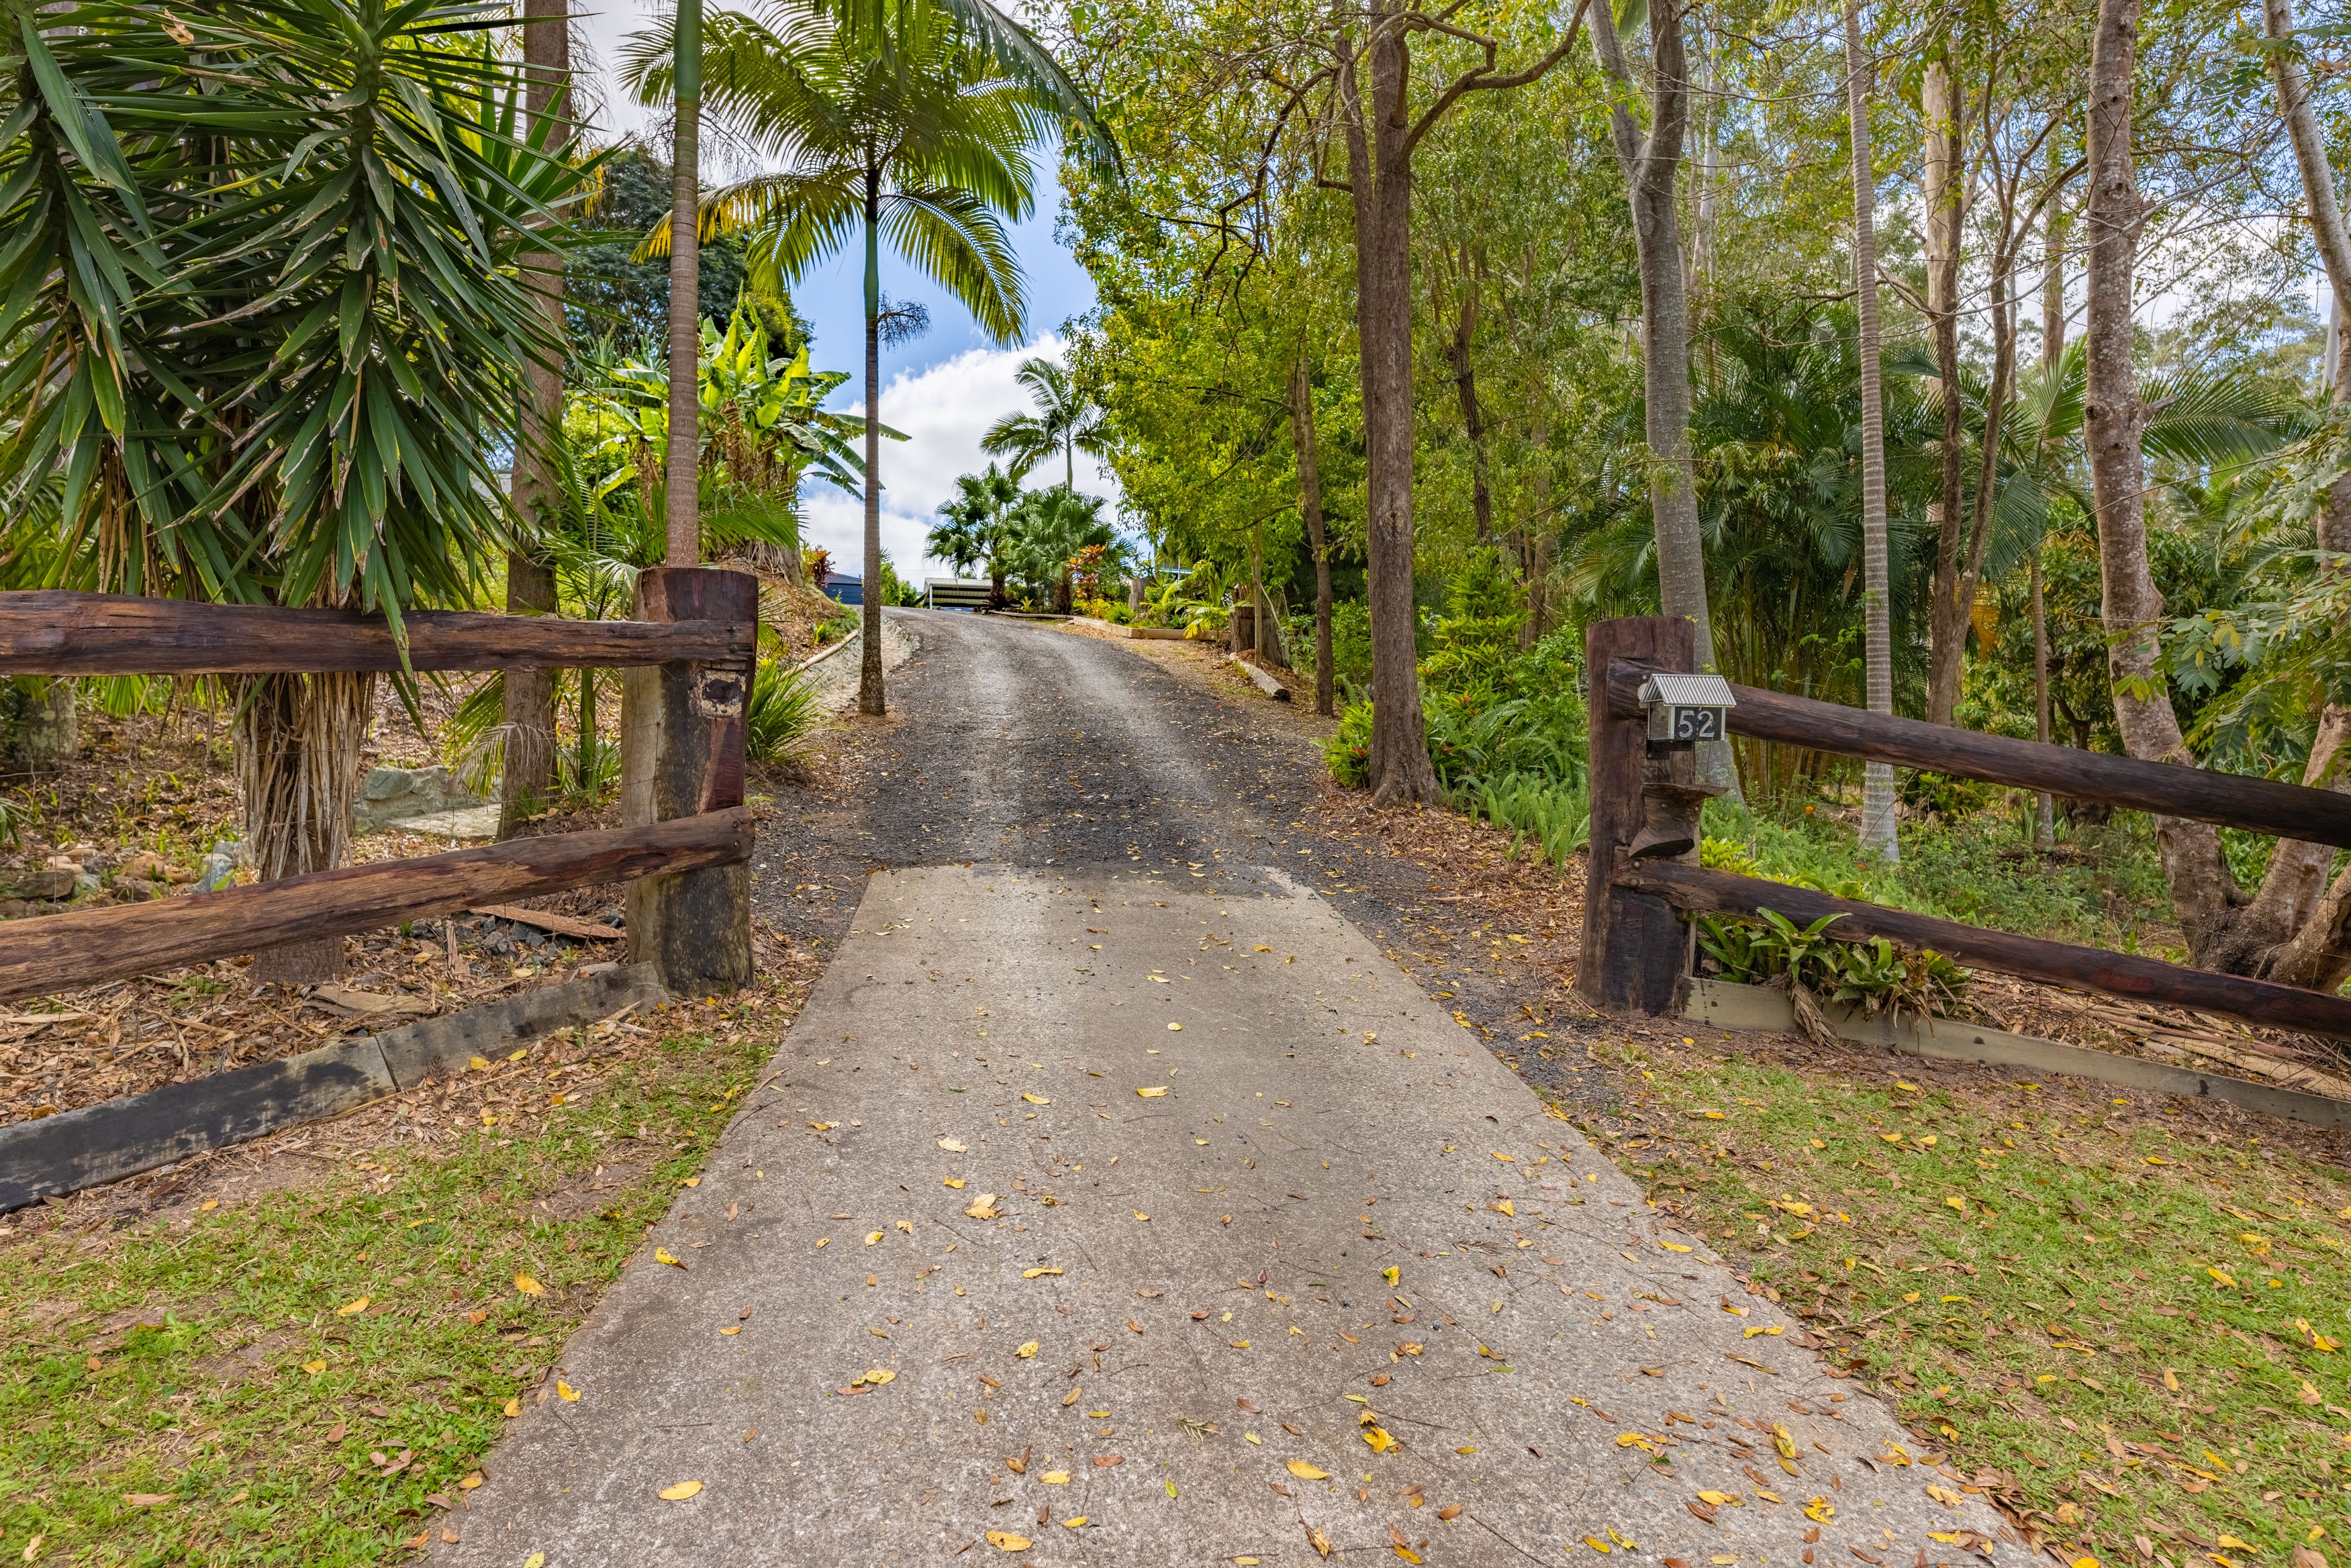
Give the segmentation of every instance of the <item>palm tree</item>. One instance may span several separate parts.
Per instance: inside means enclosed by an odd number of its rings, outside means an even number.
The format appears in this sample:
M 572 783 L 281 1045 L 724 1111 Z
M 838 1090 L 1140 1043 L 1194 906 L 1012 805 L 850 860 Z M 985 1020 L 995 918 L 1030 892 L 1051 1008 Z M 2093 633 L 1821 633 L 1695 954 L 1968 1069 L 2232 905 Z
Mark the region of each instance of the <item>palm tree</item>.
M 721 11 L 704 19 L 701 106 L 779 167 L 718 191 L 702 205 L 703 234 L 746 234 L 753 278 L 771 287 L 788 283 L 862 234 L 864 254 L 866 453 L 864 526 L 865 581 L 881 581 L 879 432 L 882 239 L 965 305 L 991 338 L 1008 342 L 1026 333 L 1027 298 L 1005 224 L 1024 219 L 1035 202 L 1032 161 L 1065 122 L 1076 126 L 1099 160 L 1113 159 L 1107 136 L 1081 93 L 1027 36 L 980 0 L 959 0 L 957 8 L 846 0 L 831 14 L 783 0 L 760 0 L 754 10 Z M 633 39 L 624 67 L 646 103 L 659 103 L 671 90 L 674 42 L 667 27 Z M 866 593 L 860 710 L 872 716 L 884 711 L 878 592 Z M 656 232 L 647 248 L 664 249 L 669 235 Z
M 1005 601 L 1003 580 L 1010 563 L 1015 533 L 1007 517 L 1022 495 L 1018 482 L 992 462 L 983 473 L 961 475 L 956 481 L 958 496 L 939 508 L 943 522 L 929 532 L 927 549 L 959 573 L 985 561 L 990 577 L 990 608 L 1001 609 Z
M 1013 479 L 1021 480 L 1037 464 L 1058 452 L 1065 458 L 1064 488 L 1074 489 L 1074 452 L 1082 449 L 1096 456 L 1107 456 L 1112 447 L 1103 411 L 1076 382 L 1064 365 L 1035 356 L 1021 361 L 1015 378 L 1032 395 L 1039 412 L 1007 414 L 991 426 L 982 438 L 983 451 L 1009 460 Z
M 1068 614 L 1071 607 L 1071 577 L 1079 554 L 1090 547 L 1111 547 L 1117 543 L 1114 530 L 1102 517 L 1102 499 L 1061 486 L 1024 496 L 1011 518 L 1016 534 L 1016 559 L 1024 578 L 1050 588 L 1054 612 Z
M 397 632 L 404 607 L 470 602 L 522 534 L 486 456 L 512 441 L 527 369 L 558 361 L 560 347 L 522 259 L 574 243 L 562 214 L 583 187 L 556 116 L 528 114 L 521 72 L 489 47 L 450 40 L 487 24 L 466 0 L 224 0 L 185 11 L 92 3 L 16 8 L 0 57 L 18 129 L 0 149 L 7 251 L 0 260 L 0 553 L 15 587 L 62 587 L 381 612 Z M 265 878 L 327 869 L 342 859 L 373 677 L 331 674 L 248 676 L 235 682 L 237 759 L 249 844 Z M 283 948 L 256 964 L 256 977 L 313 981 L 340 971 L 340 940 Z

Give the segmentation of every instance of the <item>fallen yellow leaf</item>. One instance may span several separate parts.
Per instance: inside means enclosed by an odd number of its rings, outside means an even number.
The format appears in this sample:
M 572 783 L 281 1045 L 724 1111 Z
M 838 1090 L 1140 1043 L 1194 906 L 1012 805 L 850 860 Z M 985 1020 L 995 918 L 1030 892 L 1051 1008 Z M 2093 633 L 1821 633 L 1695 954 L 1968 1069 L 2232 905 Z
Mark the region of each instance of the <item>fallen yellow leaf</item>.
M 1045 1276 L 1061 1276 L 1064 1270 L 1057 1267 L 1040 1267 L 1024 1270 L 1022 1275 L 1023 1279 L 1034 1279 Z
M 699 1176 L 681 1179 L 679 1183 L 680 1186 L 690 1189 L 698 1187 L 702 1179 Z
M 657 1263 L 674 1267 L 684 1270 L 687 1268 L 686 1264 L 665 1249 L 657 1247 L 654 1257 Z
M 471 1071 L 488 1071 L 492 1065 L 487 1059 L 477 1054 L 469 1058 L 468 1066 Z
M 533 1552 L 524 1561 L 522 1568 L 544 1568 L 546 1560 L 544 1552 Z
M 566 1381 L 559 1378 L 557 1384 L 557 1392 L 559 1397 L 567 1402 L 577 1402 L 580 1396 L 580 1391 Z
M 1167 1026 L 1168 1030 L 1173 1031 L 1180 1031 L 1182 1028 L 1181 1022 L 1170 1021 Z
M 1698 1494 L 1700 1500 L 1713 1506 L 1743 1506 L 1743 1498 L 1739 1494 L 1712 1490 L 1702 1490 Z
M 1050 1098 L 1031 1092 L 1023 1092 L 1020 1098 L 1027 1103 L 1042 1105 L 1051 1103 Z
M 1061 1470 L 1054 1470 L 1043 1473 L 1039 1479 L 1042 1484 L 1056 1485 L 1068 1485 L 1071 1479 L 1070 1472 Z
M 998 1218 L 998 1212 L 995 1207 L 998 1195 L 988 1192 L 980 1194 L 967 1207 L 964 1211 L 968 1218 L 984 1220 Z
M 658 1495 L 664 1500 L 676 1501 L 688 1500 L 699 1494 L 703 1488 L 703 1483 L 698 1480 L 685 1480 L 661 1490 Z
M 1016 1552 L 1028 1550 L 1033 1542 L 1028 1538 L 1010 1531 L 990 1530 L 987 1533 L 986 1538 L 990 1544 L 1006 1552 Z
M 1384 1453 L 1396 1445 L 1393 1436 L 1380 1427 L 1373 1426 L 1359 1432 L 1359 1436 L 1370 1446 L 1374 1453 Z
M 883 1368 L 867 1370 L 853 1380 L 852 1386 L 862 1385 L 877 1388 L 893 1381 L 897 1375 L 893 1370 Z
M 1065 1528 L 1073 1529 L 1081 1529 L 1088 1523 L 1088 1517 L 1084 1515 L 1079 1515 L 1065 1519 L 1061 1521 Z
M 1671 1251 L 1684 1253 L 1689 1252 L 1694 1249 L 1689 1246 L 1668 1241 L 1661 1240 L 1660 1245 L 1665 1249 Z
M 936 1141 L 936 1146 L 946 1152 L 959 1154 L 967 1152 L 967 1145 L 960 1140 L 953 1137 L 942 1137 Z
M 1489 1207 L 1495 1211 L 1510 1217 L 1515 1217 L 1514 1207 L 1511 1200 L 1506 1197 L 1496 1200 Z
M 334 1310 L 336 1316 L 350 1316 L 364 1312 L 370 1304 L 371 1297 L 364 1295 Z
M 522 1413 L 519 1396 L 508 1398 L 503 1408 L 503 1414 L 507 1419 L 518 1418 Z
M 869 1232 L 864 1238 L 864 1244 L 870 1247 L 878 1243 L 883 1238 L 884 1233 L 878 1229 Z
M 544 1286 L 526 1273 L 517 1272 L 514 1278 L 514 1285 L 518 1291 L 527 1295 L 537 1296 L 544 1293 Z
M 1148 1098 L 1165 1096 L 1168 1092 L 1168 1086 L 1155 1086 L 1151 1087 L 1139 1087 L 1136 1091 L 1137 1096 Z
M 954 1176 L 942 1177 L 945 1186 L 952 1189 L 961 1190 L 966 1185 L 964 1178 Z
M 1040 1347 L 1040 1341 L 1030 1341 L 1020 1346 L 1016 1352 L 1018 1358 L 1029 1359 L 1036 1355 Z
M 327 1366 L 325 1359 L 319 1359 L 302 1364 L 302 1368 L 305 1372 L 314 1375 L 323 1373 Z
M 1150 1217 L 1146 1212 L 1137 1209 L 1132 1211 L 1136 1220 L 1147 1222 Z
M 1289 1473 L 1299 1479 L 1311 1480 L 1327 1479 L 1328 1473 L 1303 1460 L 1293 1458 L 1285 1462 L 1285 1467 Z

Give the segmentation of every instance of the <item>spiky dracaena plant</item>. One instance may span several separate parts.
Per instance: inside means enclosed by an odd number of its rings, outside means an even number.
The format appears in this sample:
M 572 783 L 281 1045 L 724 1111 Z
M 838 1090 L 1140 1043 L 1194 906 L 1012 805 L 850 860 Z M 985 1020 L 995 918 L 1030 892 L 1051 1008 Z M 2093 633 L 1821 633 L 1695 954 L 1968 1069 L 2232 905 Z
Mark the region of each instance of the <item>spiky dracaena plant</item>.
M 249 603 L 353 608 L 399 622 L 403 607 L 465 602 L 517 533 L 489 465 L 511 444 L 522 368 L 558 351 L 518 271 L 521 256 L 564 246 L 585 170 L 553 154 L 559 127 L 524 116 L 519 75 L 481 36 L 511 23 L 505 7 L 434 0 L 229 0 L 199 7 L 6 0 L 0 63 L 0 552 L 12 587 L 57 586 Z M 295 673 L 235 682 L 239 763 L 251 847 L 264 877 L 325 868 L 340 861 L 374 682 L 364 674 Z M 329 952 L 312 946 L 277 973 L 329 967 Z

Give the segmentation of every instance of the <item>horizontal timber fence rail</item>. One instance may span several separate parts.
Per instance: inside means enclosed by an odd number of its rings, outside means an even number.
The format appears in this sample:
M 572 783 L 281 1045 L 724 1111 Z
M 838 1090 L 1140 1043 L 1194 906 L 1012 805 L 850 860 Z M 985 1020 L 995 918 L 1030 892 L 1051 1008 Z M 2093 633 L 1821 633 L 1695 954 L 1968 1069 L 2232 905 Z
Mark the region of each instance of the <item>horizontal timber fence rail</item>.
M 0 674 L 96 675 L 368 672 L 632 667 L 679 661 L 742 664 L 752 659 L 757 621 L 594 622 L 468 612 L 412 612 L 402 616 L 407 655 L 386 620 L 349 612 L 202 603 L 178 600 L 63 591 L 0 592 Z
M 1667 1015 L 1679 1009 L 1693 967 L 1692 912 L 1752 915 L 1767 908 L 1802 925 L 1835 915 L 1832 934 L 1936 948 L 1964 963 L 2126 999 L 2207 1010 L 2271 1028 L 2351 1039 L 2351 998 L 2153 959 L 1967 925 L 1698 865 L 1700 808 L 1709 796 L 1693 745 L 1656 740 L 1643 687 L 1654 674 L 1694 670 L 1693 628 L 1686 620 L 1649 617 L 1596 622 L 1587 630 L 1592 820 L 1586 911 L 1578 986 L 1586 999 L 1604 1009 Z M 1728 733 L 2340 847 L 2351 847 L 2351 796 L 2178 765 L 2116 757 L 1933 725 L 1756 688 L 1729 685 Z
M 653 964 L 671 989 L 690 992 L 738 984 L 750 977 L 747 865 L 755 831 L 743 800 L 746 706 L 758 643 L 758 580 L 746 573 L 703 568 L 652 568 L 639 574 L 635 620 L 591 622 L 465 612 L 411 612 L 397 636 L 384 619 L 345 612 L 57 591 L 0 593 L 0 674 L 94 675 L 622 668 L 622 827 L 537 837 L 421 858 L 352 865 L 210 893 L 0 922 L 0 999 L 11 1000 L 319 937 L 342 936 L 478 905 L 600 883 L 628 883 L 628 958 Z

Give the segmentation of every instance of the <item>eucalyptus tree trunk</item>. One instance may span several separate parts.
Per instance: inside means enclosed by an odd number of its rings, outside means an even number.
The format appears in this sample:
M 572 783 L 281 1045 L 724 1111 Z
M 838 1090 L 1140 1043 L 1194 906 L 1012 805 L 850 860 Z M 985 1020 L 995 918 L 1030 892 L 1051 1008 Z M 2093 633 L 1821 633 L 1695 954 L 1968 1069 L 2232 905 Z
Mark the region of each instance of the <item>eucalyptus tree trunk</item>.
M 698 133 L 703 0 L 677 0 L 674 74 L 674 125 L 667 347 L 668 434 L 665 458 L 666 566 L 685 567 L 701 565 L 698 510 L 699 443 L 698 359 L 700 344 L 698 301 Z
M 1372 633 L 1374 723 L 1367 773 L 1374 805 L 1439 800 L 1443 796 L 1427 749 L 1416 664 L 1413 509 L 1414 423 L 1411 350 L 1409 69 L 1406 15 L 1402 0 L 1370 0 L 1369 92 L 1366 96 L 1343 42 L 1341 88 L 1354 219 L 1358 330 L 1365 439 L 1367 595 Z
M 1325 517 L 1322 505 L 1316 428 L 1309 363 L 1302 353 L 1291 361 L 1289 399 L 1299 479 L 1301 509 L 1306 525 L 1316 573 L 1315 630 L 1316 643 L 1316 713 L 1328 717 L 1334 707 L 1334 676 L 1332 633 L 1332 593 Z
M 1962 467 L 1965 438 L 1960 398 L 1957 307 L 1963 204 L 1964 170 L 1960 128 L 1961 107 L 1946 42 L 1936 47 L 1922 73 L 1921 103 L 1925 123 L 1921 185 L 1927 222 L 1925 255 L 1928 317 L 1941 390 L 1940 486 L 1938 518 L 1936 567 L 1930 600 L 1928 718 L 1936 724 L 1951 724 L 1959 689 L 1968 606 L 1959 601 L 1962 555 Z
M 1675 0 L 1657 0 L 1648 7 L 1652 69 L 1650 129 L 1644 138 L 1628 105 L 1635 86 L 1614 27 L 1612 6 L 1604 2 L 1588 9 L 1596 50 L 1617 93 L 1611 110 L 1612 145 L 1627 182 L 1642 291 L 1646 432 L 1651 463 L 1650 489 L 1662 610 L 1694 622 L 1696 663 L 1706 672 L 1717 669 L 1688 435 L 1690 407 L 1688 333 L 1676 191 L 1689 105 L 1681 10 Z M 1728 740 L 1699 744 L 1698 776 L 1737 796 L 1738 779 Z
M 2194 766 L 2160 673 L 2158 631 L 2164 603 L 2152 578 L 2146 532 L 2143 438 L 2147 410 L 2135 391 L 2133 316 L 2136 252 L 2142 219 L 2133 154 L 2133 81 L 2141 0 L 2100 0 L 2093 36 L 2088 115 L 2085 432 L 2101 565 L 2103 612 L 2116 726 L 2128 756 Z M 2213 827 L 2199 821 L 2159 816 L 2156 820 L 2159 855 L 2180 925 L 2196 962 L 2202 963 L 2224 934 L 2238 894 Z
M 509 836 L 552 795 L 556 741 L 554 671 L 511 669 L 503 673 L 500 838 Z M 554 487 L 548 444 L 559 434 L 565 386 L 563 364 L 527 364 L 512 473 L 511 500 L 525 529 L 533 528 Z M 555 147 L 570 143 L 569 68 L 568 0 L 525 0 L 523 38 L 527 113 L 535 120 L 559 110 L 565 120 Z M 552 567 L 525 548 L 507 552 L 505 601 L 508 614 L 550 614 L 558 608 Z M 559 252 L 525 256 L 522 266 L 553 339 L 564 339 L 564 259 Z
M 2333 847 L 2291 840 L 2277 842 L 2260 888 L 2240 920 L 2231 967 L 2265 970 L 2273 979 L 2333 989 L 2351 968 L 2342 955 L 2351 945 L 2351 874 L 2326 884 L 2335 859 Z M 2351 244 L 2302 61 L 2287 45 L 2294 26 L 2290 0 L 2262 0 L 2264 33 L 2273 45 L 2267 57 L 2301 175 L 2311 227 L 2337 309 L 2351 292 Z M 2343 743 L 2351 737 L 2351 709 L 2332 702 L 2322 710 L 2305 768 L 2306 786 L 2351 789 L 2351 775 L 2343 768 Z M 2351 550 L 2351 476 L 2337 480 L 2314 520 L 2319 549 L 2337 555 Z M 2351 402 L 2343 365 L 2344 333 L 2330 332 L 2327 375 L 2331 403 Z
M 1994 345 L 1993 371 L 1980 425 L 1978 472 L 1959 576 L 1952 593 L 1958 642 L 1963 648 L 1981 578 L 1996 492 L 2000 441 L 2006 406 L 2011 395 L 2015 376 L 2017 323 L 2012 283 L 2015 240 L 2012 212 L 2004 214 L 2003 231 L 1994 247 L 1991 274 L 1990 300 Z M 1956 708 L 1962 660 L 1956 655 L 1949 667 L 1952 706 Z
M 1876 713 L 1893 712 L 1886 497 L 1884 452 L 1879 304 L 1874 206 L 1874 163 L 1868 111 L 1876 65 L 1865 53 L 1857 5 L 1849 2 L 1844 16 L 1855 226 L 1854 239 L 1862 432 L 1865 657 L 1867 707 Z M 1899 860 L 1894 772 L 1889 763 L 1865 762 L 1860 841 L 1862 848 L 1891 863 Z
M 879 256 L 880 168 L 872 164 L 865 174 L 865 199 L 863 298 L 865 319 L 865 415 L 863 526 L 863 585 L 861 591 L 862 640 L 859 707 L 861 714 L 876 716 L 885 714 L 882 636 L 879 448 L 880 443 L 879 395 L 881 288 Z M 1056 585 L 1059 607 L 1066 610 L 1067 572 L 1062 573 Z
M 1447 344 L 1447 356 L 1462 414 L 1471 460 L 1472 500 L 1477 543 L 1483 545 L 1492 542 L 1493 514 L 1483 413 L 1478 395 L 1471 350 L 1478 309 L 1476 280 L 1468 265 L 1463 267 L 1464 293 Z

